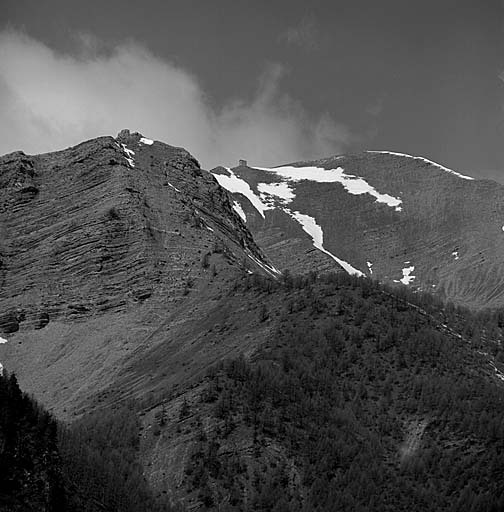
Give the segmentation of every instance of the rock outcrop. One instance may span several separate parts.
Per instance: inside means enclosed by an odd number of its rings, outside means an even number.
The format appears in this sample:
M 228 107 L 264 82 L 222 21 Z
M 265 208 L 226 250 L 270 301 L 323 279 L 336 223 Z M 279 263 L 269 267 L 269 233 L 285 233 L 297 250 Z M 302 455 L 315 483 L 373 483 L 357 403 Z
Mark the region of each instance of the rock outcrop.
M 6 368 L 17 372 L 23 389 L 36 394 L 49 407 L 74 409 L 100 389 L 110 387 L 119 374 L 125 374 L 128 384 L 123 390 L 127 395 L 133 387 L 126 367 L 133 368 L 133 353 L 140 358 L 158 343 L 169 342 L 176 333 L 209 312 L 237 274 L 256 271 L 264 274 L 277 275 L 232 206 L 229 196 L 187 151 L 124 130 L 116 137 L 100 137 L 59 152 L 34 156 L 18 152 L 0 158 L 0 335 L 8 341 L 0 347 L 0 359 Z M 189 366 L 199 358 L 187 363 L 187 355 L 172 359 Z M 142 382 L 152 377 L 153 366 L 139 378 Z M 177 372 L 172 365 L 175 382 Z

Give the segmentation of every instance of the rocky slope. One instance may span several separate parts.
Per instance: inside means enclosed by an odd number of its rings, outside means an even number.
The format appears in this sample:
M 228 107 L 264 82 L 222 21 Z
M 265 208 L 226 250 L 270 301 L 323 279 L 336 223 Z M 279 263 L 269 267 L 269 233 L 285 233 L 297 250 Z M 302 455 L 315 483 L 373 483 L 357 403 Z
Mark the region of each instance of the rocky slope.
M 228 195 L 208 172 L 201 170 L 197 161 L 185 150 L 143 138 L 140 134 L 122 131 L 117 138 L 102 137 L 56 153 L 28 157 L 20 151 L 0 158 L 1 274 L 0 299 L 0 336 L 8 342 L 0 346 L 0 361 L 9 369 L 17 372 L 22 387 L 59 413 L 75 411 L 100 391 L 111 387 L 126 395 L 139 388 L 151 388 L 160 360 L 151 361 L 159 344 L 170 356 L 170 377 L 175 383 L 179 372 L 186 377 L 194 366 L 211 363 L 212 355 L 190 357 L 198 345 L 194 331 L 215 308 L 237 274 L 254 271 L 271 275 L 276 274 L 231 206 Z M 140 363 L 145 357 L 150 361 L 147 372 Z M 126 383 L 122 388 L 113 385 L 119 379 Z
M 220 183 L 233 194 L 236 210 L 240 212 L 257 241 L 279 268 L 305 271 L 330 267 L 375 278 L 383 282 L 403 284 L 413 288 L 436 293 L 445 299 L 474 308 L 504 306 L 504 186 L 488 180 L 475 180 L 422 158 L 387 152 L 368 152 L 361 154 L 334 157 L 310 162 L 300 162 L 272 169 L 258 168 L 242 165 L 232 169 L 218 168 L 211 171 Z

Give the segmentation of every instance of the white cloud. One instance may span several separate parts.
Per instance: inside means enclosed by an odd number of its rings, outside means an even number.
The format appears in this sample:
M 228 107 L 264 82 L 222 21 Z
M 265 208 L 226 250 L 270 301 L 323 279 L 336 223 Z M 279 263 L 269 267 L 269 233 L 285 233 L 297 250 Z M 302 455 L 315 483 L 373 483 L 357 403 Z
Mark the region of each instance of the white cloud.
M 95 50 L 100 44 L 88 34 L 83 40 L 81 51 L 76 55 L 60 54 L 38 41 L 18 32 L 2 31 L 0 38 L 0 154 L 20 149 L 28 153 L 45 152 L 63 148 L 100 135 L 115 135 L 122 127 L 138 131 L 149 137 L 186 148 L 207 168 L 219 164 L 232 165 L 240 158 L 245 158 L 256 165 L 273 165 L 297 160 L 326 156 L 340 152 L 350 136 L 346 130 L 327 115 L 316 118 L 310 117 L 300 104 L 282 91 L 283 67 L 272 64 L 259 81 L 258 90 L 252 99 L 231 101 L 217 110 L 210 106 L 197 79 L 187 71 L 155 56 L 137 43 L 125 43 L 98 54 Z

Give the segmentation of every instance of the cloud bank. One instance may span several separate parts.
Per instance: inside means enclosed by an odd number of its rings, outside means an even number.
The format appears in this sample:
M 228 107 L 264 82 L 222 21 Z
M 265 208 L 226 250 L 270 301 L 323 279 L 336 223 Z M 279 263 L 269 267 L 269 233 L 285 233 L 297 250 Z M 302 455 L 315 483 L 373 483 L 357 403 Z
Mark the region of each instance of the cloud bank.
M 77 55 L 58 53 L 41 42 L 21 33 L 10 30 L 0 32 L 0 154 L 20 149 L 28 153 L 39 153 L 61 149 L 100 135 L 114 135 L 123 128 L 141 132 L 148 137 L 186 148 L 207 168 L 217 165 L 232 165 L 241 157 L 256 165 L 271 165 L 331 155 L 342 151 L 349 138 L 348 131 L 327 115 L 314 118 L 294 99 L 282 91 L 283 67 L 272 64 L 258 80 L 258 88 L 253 98 L 232 100 L 217 109 L 211 106 L 197 79 L 187 71 L 154 55 L 138 43 L 124 43 L 99 54 L 89 45 L 84 44 Z

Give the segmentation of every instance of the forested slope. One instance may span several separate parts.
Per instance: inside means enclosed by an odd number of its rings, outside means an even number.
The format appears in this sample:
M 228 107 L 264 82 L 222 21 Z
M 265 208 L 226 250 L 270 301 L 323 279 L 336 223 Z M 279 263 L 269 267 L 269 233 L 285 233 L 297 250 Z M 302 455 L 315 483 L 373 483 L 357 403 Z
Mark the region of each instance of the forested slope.
M 32 398 L 20 390 L 15 375 L 0 375 L 0 512 L 100 512 L 105 510 L 112 512 L 144 512 L 168 510 L 165 506 L 156 505 L 145 480 L 139 460 L 139 426 L 136 412 L 133 408 L 125 407 L 98 415 L 90 415 L 68 426 L 59 423 Z
M 412 510 L 495 511 L 504 509 L 504 383 L 493 365 L 502 366 L 490 353 L 502 359 L 500 314 L 473 315 L 464 309 L 444 308 L 430 297 L 406 293 L 401 297 L 367 279 L 358 279 L 339 274 L 318 278 L 286 278 L 284 285 L 251 276 L 240 285 L 257 294 L 257 301 L 262 301 L 264 322 L 279 321 L 276 333 L 250 361 L 242 358 L 225 361 L 212 370 L 196 393 L 193 389 L 179 404 L 179 414 L 163 414 L 170 409 L 170 401 L 156 412 L 156 448 L 174 451 L 172 439 L 178 434 L 186 444 L 184 463 L 177 477 L 180 489 L 165 489 L 175 502 L 202 510 L 305 511 L 383 511 Z M 275 320 L 268 306 L 281 302 L 283 310 Z
M 108 511 L 151 512 L 182 510 L 257 511 L 496 511 L 504 510 L 504 389 L 502 340 L 503 316 L 499 311 L 474 314 L 466 310 L 437 302 L 430 296 L 388 289 L 370 280 L 340 274 L 298 277 L 284 276 L 279 282 L 256 274 L 243 275 L 228 294 L 260 304 L 255 313 L 265 335 L 261 346 L 240 356 L 222 360 L 200 379 L 176 386 L 155 404 L 149 399 L 116 404 L 83 416 L 69 425 L 58 424 L 31 399 L 20 392 L 14 376 L 1 378 L 2 440 L 0 510 L 92 512 Z M 209 343 L 218 344 L 223 329 L 230 330 L 244 317 L 228 312 L 225 325 L 209 334 Z

